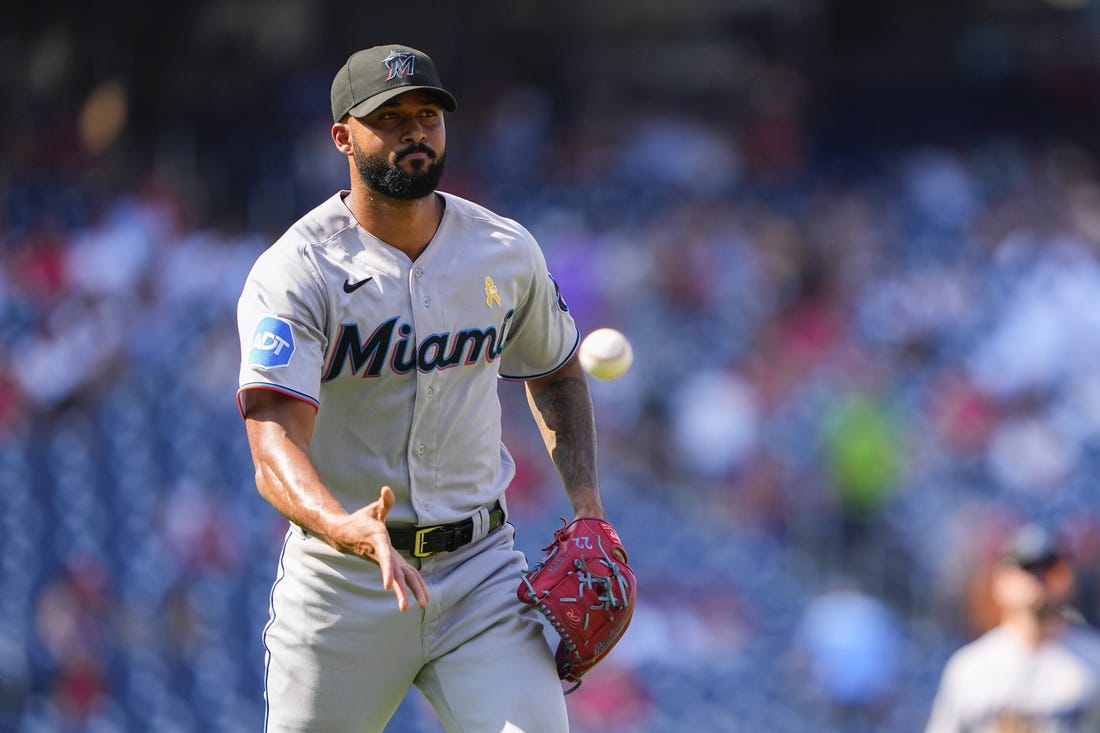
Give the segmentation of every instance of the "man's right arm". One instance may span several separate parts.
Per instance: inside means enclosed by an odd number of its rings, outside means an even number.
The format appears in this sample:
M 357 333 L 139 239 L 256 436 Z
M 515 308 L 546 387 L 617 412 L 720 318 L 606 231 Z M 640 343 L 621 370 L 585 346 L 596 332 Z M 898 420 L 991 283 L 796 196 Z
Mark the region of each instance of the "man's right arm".
M 263 498 L 292 522 L 338 550 L 359 556 L 381 566 L 384 588 L 393 589 L 402 612 L 407 609 L 410 591 L 420 607 L 425 607 L 428 600 L 427 587 L 419 573 L 392 547 L 384 521 L 394 502 L 393 491 L 387 486 L 381 487 L 379 499 L 349 514 L 324 484 L 309 456 L 309 447 L 317 408 L 311 404 L 271 389 L 255 388 L 242 391 L 241 404 L 254 465 L 257 489 Z

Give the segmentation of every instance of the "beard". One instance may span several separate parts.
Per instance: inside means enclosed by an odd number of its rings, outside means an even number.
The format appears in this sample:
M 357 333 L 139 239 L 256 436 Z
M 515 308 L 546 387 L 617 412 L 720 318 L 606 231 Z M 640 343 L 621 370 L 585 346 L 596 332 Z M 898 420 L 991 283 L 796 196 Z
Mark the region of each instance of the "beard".
M 392 198 L 404 200 L 412 200 L 424 198 L 434 192 L 438 186 L 445 168 L 445 154 L 438 154 L 432 149 L 422 144 L 411 146 L 399 152 L 393 164 L 376 155 L 363 154 L 356 146 L 353 151 L 354 160 L 361 179 L 370 189 Z M 425 166 L 408 173 L 396 165 L 404 156 L 415 152 L 424 152 L 430 157 Z

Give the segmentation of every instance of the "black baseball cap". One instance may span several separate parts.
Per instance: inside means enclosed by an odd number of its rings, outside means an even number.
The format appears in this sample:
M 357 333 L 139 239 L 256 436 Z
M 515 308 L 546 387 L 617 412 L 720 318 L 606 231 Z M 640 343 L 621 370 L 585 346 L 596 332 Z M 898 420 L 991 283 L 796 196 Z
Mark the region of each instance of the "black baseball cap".
M 390 99 L 405 92 L 421 89 L 429 90 L 436 94 L 445 110 L 454 111 L 457 105 L 453 96 L 443 88 L 434 64 L 429 56 L 423 52 L 405 45 L 392 44 L 372 47 L 352 54 L 334 78 L 331 90 L 331 100 L 333 119 L 336 123 L 349 113 L 356 118 L 366 116 Z
M 1064 558 L 1064 552 L 1058 537 L 1047 527 L 1038 523 L 1028 523 L 1018 529 L 1009 537 L 1004 549 L 1003 560 L 1010 564 L 1025 568 L 1048 566 Z

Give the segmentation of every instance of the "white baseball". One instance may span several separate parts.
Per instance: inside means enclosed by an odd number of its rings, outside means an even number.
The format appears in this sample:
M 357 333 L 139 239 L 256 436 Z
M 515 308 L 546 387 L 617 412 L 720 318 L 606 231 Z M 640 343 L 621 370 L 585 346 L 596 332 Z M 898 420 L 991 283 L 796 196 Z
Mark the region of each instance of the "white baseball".
M 601 328 L 593 331 L 582 341 L 579 351 L 579 359 L 582 366 L 589 375 L 601 380 L 613 380 L 623 375 L 633 363 L 633 350 L 629 341 L 620 331 L 610 328 Z

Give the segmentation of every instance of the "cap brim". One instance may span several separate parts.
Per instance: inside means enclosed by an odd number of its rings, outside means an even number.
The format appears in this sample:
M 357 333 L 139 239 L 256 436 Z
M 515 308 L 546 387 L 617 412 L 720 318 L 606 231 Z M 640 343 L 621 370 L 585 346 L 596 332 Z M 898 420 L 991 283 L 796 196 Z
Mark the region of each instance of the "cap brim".
M 430 91 L 438 98 L 443 108 L 449 112 L 453 112 L 457 106 L 456 100 L 450 93 L 438 87 L 409 85 L 393 88 L 367 98 L 349 109 L 347 114 L 359 118 L 366 116 L 388 101 L 404 93 L 420 90 Z

